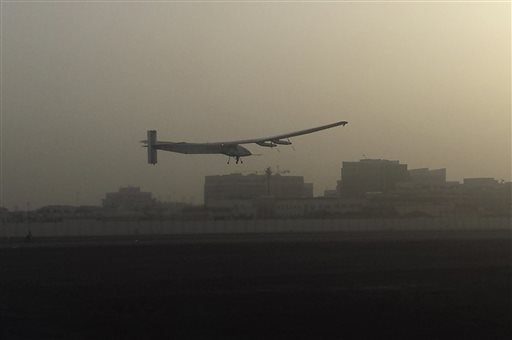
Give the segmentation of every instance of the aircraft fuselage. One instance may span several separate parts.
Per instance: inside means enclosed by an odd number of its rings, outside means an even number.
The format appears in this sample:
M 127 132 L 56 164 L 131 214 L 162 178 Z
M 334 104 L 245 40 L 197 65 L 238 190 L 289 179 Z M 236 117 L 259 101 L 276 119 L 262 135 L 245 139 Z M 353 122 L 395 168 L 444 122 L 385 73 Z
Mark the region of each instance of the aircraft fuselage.
M 226 144 L 208 143 L 194 143 L 178 142 L 174 143 L 170 142 L 166 142 L 162 145 L 155 145 L 155 149 L 157 149 L 179 153 L 186 154 L 223 154 L 232 157 L 241 157 L 250 156 L 252 153 L 247 149 L 237 144 L 232 144 L 224 145 Z

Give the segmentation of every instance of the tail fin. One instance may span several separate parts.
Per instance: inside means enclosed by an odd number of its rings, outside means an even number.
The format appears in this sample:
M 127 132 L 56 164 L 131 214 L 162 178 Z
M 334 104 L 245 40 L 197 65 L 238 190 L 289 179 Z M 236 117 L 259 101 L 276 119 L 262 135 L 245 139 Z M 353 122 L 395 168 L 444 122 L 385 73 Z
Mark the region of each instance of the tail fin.
M 150 164 L 156 164 L 157 162 L 157 150 L 155 146 L 157 142 L 157 134 L 156 130 L 148 130 L 147 133 L 147 142 L 148 162 Z

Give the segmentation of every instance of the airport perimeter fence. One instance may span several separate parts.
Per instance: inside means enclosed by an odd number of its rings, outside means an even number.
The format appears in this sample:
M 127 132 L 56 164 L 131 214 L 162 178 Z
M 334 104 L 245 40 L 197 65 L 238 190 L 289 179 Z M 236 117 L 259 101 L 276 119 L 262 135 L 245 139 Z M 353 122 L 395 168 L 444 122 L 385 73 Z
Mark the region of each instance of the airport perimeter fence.
M 337 219 L 265 219 L 243 220 L 185 220 L 143 221 L 112 221 L 74 220 L 45 223 L 41 222 L 7 223 L 0 225 L 0 238 L 11 238 L 26 237 L 29 233 L 34 237 L 61 237 L 161 235 L 214 234 L 255 233 L 318 232 L 348 232 L 371 231 L 421 231 L 492 230 L 512 230 L 511 219 L 507 217 L 479 217 L 475 218 L 453 216 L 455 217 L 423 217 L 413 218 Z

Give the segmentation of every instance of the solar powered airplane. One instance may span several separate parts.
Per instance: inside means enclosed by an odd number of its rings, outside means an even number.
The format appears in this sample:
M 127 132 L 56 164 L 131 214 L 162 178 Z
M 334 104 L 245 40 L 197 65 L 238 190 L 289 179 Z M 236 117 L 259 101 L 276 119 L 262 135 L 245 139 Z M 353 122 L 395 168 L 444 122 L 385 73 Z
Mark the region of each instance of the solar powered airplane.
M 186 154 L 222 154 L 228 156 L 228 165 L 231 158 L 235 158 L 236 164 L 243 163 L 242 158 L 253 154 L 240 144 L 256 144 L 263 147 L 275 147 L 279 145 L 292 145 L 290 138 L 307 134 L 339 126 L 344 126 L 349 123 L 346 121 L 340 121 L 335 123 L 289 133 L 268 137 L 224 142 L 204 143 L 173 142 L 165 141 L 157 141 L 157 134 L 156 130 L 147 130 L 147 140 L 141 141 L 147 149 L 148 157 L 148 164 L 157 164 L 157 150 L 161 150 Z

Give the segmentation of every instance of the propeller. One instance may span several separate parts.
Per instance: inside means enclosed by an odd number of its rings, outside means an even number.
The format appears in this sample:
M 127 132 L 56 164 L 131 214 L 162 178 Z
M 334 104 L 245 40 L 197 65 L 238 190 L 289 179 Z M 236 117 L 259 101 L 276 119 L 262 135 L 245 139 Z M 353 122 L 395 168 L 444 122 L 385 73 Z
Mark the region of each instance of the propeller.
M 289 138 L 287 138 L 287 139 L 291 146 L 293 151 L 296 151 L 294 146 L 291 142 Z

